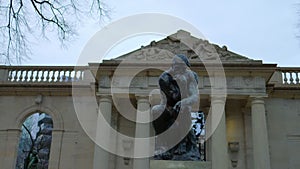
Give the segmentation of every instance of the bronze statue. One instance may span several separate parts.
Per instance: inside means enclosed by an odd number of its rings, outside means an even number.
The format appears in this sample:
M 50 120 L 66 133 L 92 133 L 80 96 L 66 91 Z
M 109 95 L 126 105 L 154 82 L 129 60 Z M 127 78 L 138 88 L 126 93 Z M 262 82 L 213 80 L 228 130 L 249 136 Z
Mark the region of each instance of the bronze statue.
M 189 69 L 190 65 L 188 58 L 184 55 L 175 55 L 173 59 L 172 66 L 166 71 L 161 74 L 159 78 L 159 84 L 161 92 L 161 103 L 157 105 L 152 108 L 152 112 L 154 119 L 153 124 L 155 131 L 156 135 L 163 133 L 167 130 L 172 126 L 172 130 L 177 130 L 173 133 L 178 133 L 178 137 L 179 136 L 189 131 L 187 135 L 176 146 L 164 153 L 155 156 L 155 159 L 172 160 L 196 160 L 200 159 L 200 155 L 197 149 L 196 142 L 195 134 L 191 129 L 191 113 L 192 105 L 198 102 L 199 98 L 198 91 L 198 77 L 196 73 Z M 182 113 L 179 120 L 178 118 L 179 113 Z

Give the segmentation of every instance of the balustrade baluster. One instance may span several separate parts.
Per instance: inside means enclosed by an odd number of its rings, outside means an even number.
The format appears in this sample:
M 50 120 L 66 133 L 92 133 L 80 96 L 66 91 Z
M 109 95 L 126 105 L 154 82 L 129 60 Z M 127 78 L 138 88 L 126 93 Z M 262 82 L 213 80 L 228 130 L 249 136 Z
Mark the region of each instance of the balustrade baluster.
M 292 71 L 288 72 L 290 73 L 290 77 L 289 82 L 290 80 L 290 84 L 294 84 L 293 73 Z
M 76 77 L 76 70 L 72 70 L 70 71 L 71 73 L 71 81 L 76 81 L 77 80 Z M 73 74 L 73 75 L 72 76 L 72 74 Z
M 41 71 L 37 70 L 35 72 L 34 82 L 38 82 L 39 76 L 39 72 Z
M 56 70 L 52 70 L 52 73 L 51 82 L 56 82 L 54 81 L 56 76 L 55 75 Z
M 29 81 L 32 82 L 33 82 L 34 74 L 34 70 L 32 69 L 30 69 L 31 75 L 30 73 Z
M 83 80 L 83 70 L 79 70 L 80 75 L 79 73 L 79 79 L 80 81 Z
M 9 72 L 8 81 L 12 81 L 12 78 L 13 70 L 9 70 Z
M 298 73 L 300 73 L 296 71 L 295 73 L 296 75 L 296 80 L 295 78 L 296 84 L 299 84 L 299 78 Z
M 41 76 L 41 82 L 44 82 L 45 80 L 45 71 L 42 71 Z
M 25 70 L 24 82 L 27 82 L 28 76 L 28 70 Z
M 72 79 L 71 77 L 71 81 L 77 81 L 76 69 L 75 71 L 75 69 L 71 71 L 73 74 Z
M 71 76 L 71 70 L 68 70 L 68 75 L 67 82 L 70 82 L 72 77 Z
M 66 70 L 63 70 L 63 74 L 64 72 L 63 76 L 62 80 L 63 78 L 62 82 L 65 82 L 66 78 Z
M 61 71 L 63 70 L 58 70 L 58 73 L 57 82 L 60 82 L 61 80 Z
M 71 71 L 73 74 L 71 80 L 72 81 L 76 81 L 77 79 L 76 74 L 76 70 L 75 69 Z
M 75 79 L 75 75 L 76 77 L 75 72 L 75 70 L 69 70 L 70 80 L 68 81 L 74 81 Z
M 76 81 L 80 81 L 80 77 L 81 71 L 79 70 L 77 70 L 75 74 L 76 77 Z
M 50 70 L 45 70 L 46 73 L 47 71 L 46 82 L 49 82 L 50 76 Z
M 18 70 L 15 70 L 15 75 L 13 80 L 16 81 L 17 81 L 18 77 Z
M 282 72 L 284 76 L 284 84 L 288 84 L 287 79 L 286 73 L 288 73 L 284 71 Z
M 20 70 L 20 74 L 18 78 L 18 81 L 21 82 L 22 82 L 23 78 L 23 70 Z

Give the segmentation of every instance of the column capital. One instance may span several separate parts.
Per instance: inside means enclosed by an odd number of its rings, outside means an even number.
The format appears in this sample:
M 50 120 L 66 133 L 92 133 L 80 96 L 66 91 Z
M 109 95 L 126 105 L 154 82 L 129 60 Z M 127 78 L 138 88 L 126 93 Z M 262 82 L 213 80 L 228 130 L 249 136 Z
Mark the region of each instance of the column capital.
M 269 97 L 268 96 L 268 94 L 259 94 L 255 95 L 250 95 L 249 98 L 252 99 L 261 99 Z
M 251 102 L 252 106 L 254 104 L 264 104 L 264 101 L 266 97 L 267 99 L 268 95 L 250 95 L 249 98 Z
M 149 95 L 143 94 L 136 94 L 135 96 L 137 100 L 138 103 L 150 103 L 149 100 Z
M 225 104 L 226 98 L 226 96 L 224 95 L 210 95 L 210 99 L 212 103 L 215 102 L 221 102 Z
M 100 94 L 102 95 L 98 95 L 99 101 L 100 102 L 107 102 L 112 103 L 112 96 L 108 94 Z

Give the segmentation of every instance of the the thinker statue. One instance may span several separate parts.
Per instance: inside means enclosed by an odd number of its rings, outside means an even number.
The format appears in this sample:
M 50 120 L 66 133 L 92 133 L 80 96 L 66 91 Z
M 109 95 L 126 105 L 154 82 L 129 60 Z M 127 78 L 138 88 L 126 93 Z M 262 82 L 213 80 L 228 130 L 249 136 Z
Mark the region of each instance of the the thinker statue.
M 167 130 L 173 132 L 172 137 L 182 137 L 182 139 L 179 143 L 169 150 L 154 157 L 155 159 L 170 160 L 200 160 L 200 155 L 197 146 L 195 135 L 193 130 L 191 130 L 191 115 L 192 105 L 198 102 L 199 98 L 198 93 L 198 78 L 197 74 L 189 69 L 190 65 L 188 58 L 184 55 L 175 55 L 173 59 L 172 66 L 166 71 L 161 74 L 159 78 L 159 84 L 161 92 L 161 101 L 159 105 L 155 105 L 152 109 L 152 114 L 154 118 L 153 124 L 155 131 L 156 135 L 161 134 Z M 168 138 L 167 140 L 159 140 L 161 143 L 168 144 L 172 138 Z M 166 149 L 163 145 L 160 149 Z M 168 145 L 164 146 L 168 147 Z

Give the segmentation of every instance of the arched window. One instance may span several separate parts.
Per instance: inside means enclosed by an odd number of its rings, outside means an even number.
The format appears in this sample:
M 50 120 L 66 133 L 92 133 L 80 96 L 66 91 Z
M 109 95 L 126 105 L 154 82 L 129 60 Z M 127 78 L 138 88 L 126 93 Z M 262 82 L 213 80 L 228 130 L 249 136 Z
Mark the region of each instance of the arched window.
M 16 169 L 27 169 L 40 168 L 47 169 L 49 164 L 50 151 L 52 136 L 53 122 L 51 116 L 47 114 L 37 112 L 26 118 L 22 125 L 22 131 L 20 136 L 16 166 Z

